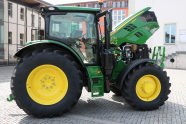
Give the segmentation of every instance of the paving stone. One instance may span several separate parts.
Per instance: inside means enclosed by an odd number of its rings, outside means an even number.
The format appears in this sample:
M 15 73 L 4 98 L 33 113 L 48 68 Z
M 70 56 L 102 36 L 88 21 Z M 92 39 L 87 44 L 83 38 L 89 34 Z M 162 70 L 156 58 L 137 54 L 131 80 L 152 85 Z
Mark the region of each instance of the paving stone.
M 114 95 L 113 93 L 105 94 L 105 96 L 97 98 L 91 98 L 91 94 L 84 89 L 77 105 L 69 112 L 60 117 L 48 118 L 38 119 L 33 117 L 26 114 L 20 109 L 16 105 L 15 101 L 7 102 L 6 99 L 11 92 L 10 89 L 10 77 L 15 66 L 9 66 L 5 67 L 0 67 L 0 124 L 10 124 L 14 123 L 25 124 L 54 124 L 58 123 L 65 124 L 121 124 L 119 123 L 134 124 L 138 123 L 141 124 L 149 124 L 147 123 L 154 124 L 182 124 L 180 123 L 186 124 L 186 82 L 185 78 L 186 74 L 186 70 L 181 70 L 165 69 L 170 77 L 170 81 L 172 85 L 171 88 L 171 95 L 170 93 L 169 98 L 165 103 L 165 105 L 161 106 L 158 110 L 141 112 L 143 111 L 137 111 L 133 109 L 124 101 L 123 97 L 119 97 Z

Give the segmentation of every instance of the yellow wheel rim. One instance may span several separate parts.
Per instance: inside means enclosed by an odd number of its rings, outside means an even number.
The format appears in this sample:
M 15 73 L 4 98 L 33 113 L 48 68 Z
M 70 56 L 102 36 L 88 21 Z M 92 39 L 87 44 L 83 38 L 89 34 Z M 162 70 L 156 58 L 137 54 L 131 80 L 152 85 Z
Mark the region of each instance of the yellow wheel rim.
M 146 101 L 151 101 L 155 99 L 159 96 L 161 89 L 161 84 L 159 80 L 156 76 L 152 75 L 146 75 L 142 77 L 138 80 L 136 87 L 136 91 L 137 95 L 141 100 Z
M 51 105 L 57 103 L 63 99 L 67 92 L 68 88 L 68 82 L 66 74 L 59 68 L 57 66 L 51 65 L 42 65 L 40 66 L 39 66 L 33 70 L 32 71 L 29 75 L 27 79 L 26 86 L 27 91 L 30 97 L 36 102 L 43 105 Z

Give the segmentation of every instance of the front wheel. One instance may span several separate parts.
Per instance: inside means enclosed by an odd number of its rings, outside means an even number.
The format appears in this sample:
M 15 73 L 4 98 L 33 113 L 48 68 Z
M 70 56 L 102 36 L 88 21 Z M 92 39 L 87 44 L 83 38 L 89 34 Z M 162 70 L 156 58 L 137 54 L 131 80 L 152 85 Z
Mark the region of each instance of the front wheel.
M 24 110 L 27 114 L 32 115 L 36 117 L 51 117 L 61 115 L 65 112 L 69 111 L 77 102 L 81 94 L 82 90 L 82 74 L 76 62 L 68 55 L 58 50 L 48 49 L 42 50 L 37 50 L 27 55 L 20 60 L 14 71 L 12 76 L 11 87 L 12 93 L 17 104 L 20 108 Z
M 123 94 L 123 96 L 128 104 L 134 108 L 136 109 L 145 111 L 146 110 L 153 110 L 158 108 L 163 105 L 166 100 L 168 99 L 168 95 L 170 92 L 169 87 L 170 89 L 169 77 L 167 77 L 167 75 L 165 71 L 164 71 L 158 66 L 154 64 L 150 63 L 144 63 L 137 66 L 130 71 L 126 77 L 122 90 Z

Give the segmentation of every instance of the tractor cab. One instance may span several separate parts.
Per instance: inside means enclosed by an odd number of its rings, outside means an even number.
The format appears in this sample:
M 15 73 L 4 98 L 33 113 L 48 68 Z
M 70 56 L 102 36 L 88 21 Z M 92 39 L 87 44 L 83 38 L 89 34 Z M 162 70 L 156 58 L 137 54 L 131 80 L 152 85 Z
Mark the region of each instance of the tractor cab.
M 45 39 L 58 41 L 63 43 L 69 46 L 75 50 L 79 55 L 85 64 L 95 64 L 97 61 L 95 52 L 92 47 L 97 45 L 98 37 L 97 27 L 96 14 L 101 11 L 100 10 L 100 9 L 89 8 L 85 8 L 83 9 L 79 7 L 63 7 L 59 6 L 61 7 L 45 7 L 41 8 L 42 15 L 45 19 L 45 31 L 46 29 Z

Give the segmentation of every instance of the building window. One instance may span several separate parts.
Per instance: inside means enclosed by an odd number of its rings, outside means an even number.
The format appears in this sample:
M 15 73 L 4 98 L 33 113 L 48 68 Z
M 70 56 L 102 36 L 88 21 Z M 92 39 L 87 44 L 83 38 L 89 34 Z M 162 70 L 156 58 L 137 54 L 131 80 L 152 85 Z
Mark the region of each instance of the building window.
M 82 25 L 82 23 L 79 23 L 79 28 L 83 28 Z
M 24 8 L 21 8 L 20 13 L 20 19 L 23 20 L 24 20 Z
M 86 7 L 88 7 L 88 4 L 86 4 Z
M 113 24 L 111 25 L 115 26 L 123 20 L 125 19 L 126 15 L 126 14 L 125 10 L 113 10 L 112 16 Z
M 97 8 L 97 4 L 94 4 L 94 8 Z
M 117 8 L 120 8 L 120 2 L 117 2 Z
M 34 25 L 35 15 L 32 14 L 31 17 L 31 26 L 34 27 Z
M 8 44 L 12 44 L 12 32 L 8 32 Z
M 24 34 L 20 34 L 20 45 L 23 45 L 24 41 Z
M 60 30 L 60 23 L 53 23 L 53 27 L 52 30 L 56 32 L 59 32 Z
M 11 18 L 12 16 L 12 3 L 8 3 L 8 14 Z
M 103 3 L 103 7 L 107 8 L 105 7 L 107 7 L 107 3 Z
M 40 29 L 41 27 L 41 17 L 39 17 L 38 26 Z
M 124 9 L 125 5 L 125 1 L 122 1 L 121 7 L 122 6 Z
M 113 8 L 116 8 L 116 2 L 113 2 Z
M 34 41 L 34 34 L 32 34 L 31 37 L 31 41 Z
M 165 27 L 165 43 L 175 43 L 176 35 L 176 24 L 166 24 Z

